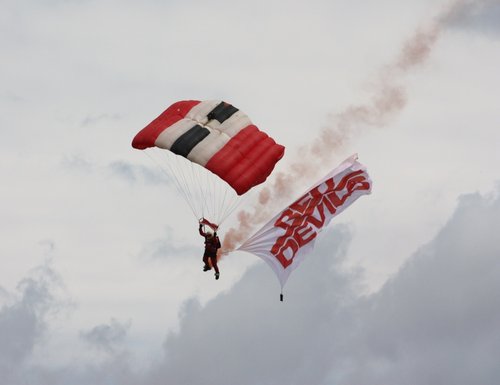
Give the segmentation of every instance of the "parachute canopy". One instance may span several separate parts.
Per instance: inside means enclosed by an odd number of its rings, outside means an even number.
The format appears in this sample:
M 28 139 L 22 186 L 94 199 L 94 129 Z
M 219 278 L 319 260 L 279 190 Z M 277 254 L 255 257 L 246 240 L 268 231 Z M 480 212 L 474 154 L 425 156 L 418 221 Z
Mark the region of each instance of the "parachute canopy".
M 255 186 L 265 181 L 284 154 L 284 147 L 276 143 L 273 139 L 253 125 L 248 116 L 230 104 L 222 101 L 208 101 L 186 100 L 174 103 L 135 136 L 132 143 L 133 147 L 141 150 L 152 147 L 157 147 L 168 150 L 189 160 L 200 165 L 218 176 L 230 185 L 238 195 L 242 195 Z

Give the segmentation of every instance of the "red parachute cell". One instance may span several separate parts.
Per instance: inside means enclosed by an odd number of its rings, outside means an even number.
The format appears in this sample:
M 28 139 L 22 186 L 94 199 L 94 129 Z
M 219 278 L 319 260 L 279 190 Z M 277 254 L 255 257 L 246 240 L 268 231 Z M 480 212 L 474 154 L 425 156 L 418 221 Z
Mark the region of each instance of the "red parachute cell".
M 284 154 L 284 147 L 276 143 L 273 139 L 253 125 L 248 116 L 232 105 L 222 101 L 205 101 L 188 100 L 176 102 L 172 105 L 136 135 L 132 143 L 133 147 L 141 150 L 152 147 L 157 147 L 168 150 L 206 168 L 228 183 L 240 196 L 253 187 L 265 181 Z

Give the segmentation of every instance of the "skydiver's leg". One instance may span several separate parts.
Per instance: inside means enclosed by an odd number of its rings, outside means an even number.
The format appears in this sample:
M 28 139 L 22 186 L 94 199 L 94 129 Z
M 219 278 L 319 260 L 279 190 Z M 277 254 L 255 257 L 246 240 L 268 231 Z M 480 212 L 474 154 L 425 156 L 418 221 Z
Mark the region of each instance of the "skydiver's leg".
M 217 263 L 217 258 L 216 256 L 212 256 L 210 257 L 211 263 L 215 271 L 215 278 L 218 279 L 220 274 L 219 275 L 219 271 Z
M 215 256 L 211 256 L 210 259 L 212 265 L 216 273 L 219 273 L 219 271 L 217 263 L 217 257 Z
M 209 264 L 209 256 L 206 254 L 204 254 L 203 259 L 204 264 L 203 271 L 207 271 L 211 269 L 210 265 Z

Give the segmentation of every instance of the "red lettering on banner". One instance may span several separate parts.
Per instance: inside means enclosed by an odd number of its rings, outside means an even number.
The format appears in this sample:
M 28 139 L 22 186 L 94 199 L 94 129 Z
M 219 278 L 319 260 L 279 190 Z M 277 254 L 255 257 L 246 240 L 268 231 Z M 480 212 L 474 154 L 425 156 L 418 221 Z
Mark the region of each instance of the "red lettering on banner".
M 367 190 L 371 187 L 362 170 L 358 170 L 345 175 L 336 186 L 333 178 L 327 180 L 311 190 L 288 207 L 283 212 L 273 225 L 275 226 L 284 229 L 285 233 L 277 239 L 271 250 L 271 252 L 285 269 L 290 265 L 300 248 L 312 241 L 325 224 L 326 218 L 334 215 L 339 207 L 341 207 L 354 191 L 363 190 Z M 342 192 L 343 196 L 339 196 Z

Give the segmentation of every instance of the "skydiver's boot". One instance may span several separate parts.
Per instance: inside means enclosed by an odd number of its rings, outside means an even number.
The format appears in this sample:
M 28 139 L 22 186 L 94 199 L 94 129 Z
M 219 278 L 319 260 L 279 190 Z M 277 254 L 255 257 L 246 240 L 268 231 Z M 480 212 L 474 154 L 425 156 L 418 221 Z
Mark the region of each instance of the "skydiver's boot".
M 211 260 L 211 264 L 215 271 L 215 279 L 218 280 L 220 275 L 219 273 L 219 269 L 217 265 L 217 260 L 216 256 L 212 256 L 210 260 Z
M 209 259 L 208 256 L 204 255 L 203 257 L 203 261 L 204 265 L 203 270 L 205 272 L 211 269 L 211 267 L 209 263 Z

